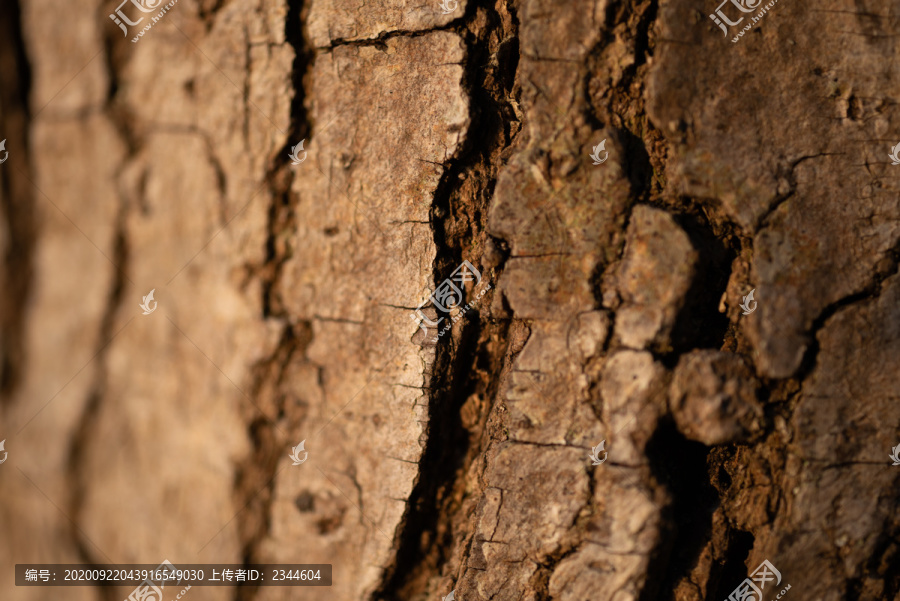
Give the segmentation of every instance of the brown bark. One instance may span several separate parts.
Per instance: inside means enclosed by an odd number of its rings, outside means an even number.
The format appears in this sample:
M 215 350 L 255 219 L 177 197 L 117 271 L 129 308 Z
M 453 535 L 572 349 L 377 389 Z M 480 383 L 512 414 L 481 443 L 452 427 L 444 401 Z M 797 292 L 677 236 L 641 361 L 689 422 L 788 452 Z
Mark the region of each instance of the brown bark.
M 735 43 L 708 16 L 717 6 L 677 0 L 573 2 L 534 0 L 421 4 L 335 0 L 180 0 L 135 43 L 108 16 L 118 3 L 7 0 L 0 21 L 0 134 L 10 155 L 0 167 L 0 224 L 4 293 L 0 301 L 0 435 L 10 456 L 0 469 L 0 599 L 112 601 L 127 597 L 128 588 L 15 588 L 15 563 L 331 563 L 335 571 L 331 588 L 192 588 L 191 601 L 373 600 L 501 600 L 721 601 L 766 559 L 782 574 L 762 598 L 839 600 L 900 600 L 899 470 L 887 456 L 900 439 L 897 375 L 900 364 L 900 205 L 888 152 L 899 141 L 896 8 L 875 2 L 778 3 Z M 409 315 L 466 260 L 483 278 L 465 289 L 468 310 L 425 331 Z M 287 454 L 303 440 L 309 460 L 295 467 Z M 146 316 L 137 305 L 153 288 L 158 309 Z M 604 139 L 608 159 L 596 166 L 588 155 Z M 595 466 L 587 455 L 603 440 L 607 460 Z M 758 309 L 744 315 L 740 303 L 753 289 Z M 295 166 L 287 154 L 302 141 L 306 158 Z

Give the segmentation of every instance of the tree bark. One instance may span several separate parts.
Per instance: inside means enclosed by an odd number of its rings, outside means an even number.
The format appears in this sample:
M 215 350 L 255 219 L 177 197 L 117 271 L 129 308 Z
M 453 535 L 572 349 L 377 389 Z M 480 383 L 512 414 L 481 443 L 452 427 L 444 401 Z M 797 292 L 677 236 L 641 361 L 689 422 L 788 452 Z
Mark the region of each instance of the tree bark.
M 900 441 L 900 203 L 889 153 L 899 141 L 896 8 L 876 2 L 768 3 L 749 12 L 723 7 L 739 25 L 716 24 L 714 3 L 642 1 L 351 2 L 347 0 L 179 0 L 162 15 L 123 8 L 139 25 L 118 27 L 115 2 L 5 0 L 0 19 L 0 126 L 9 160 L 0 165 L 0 224 L 4 293 L 0 299 L 0 437 L 9 456 L 0 469 L 0 599 L 114 601 L 131 593 L 127 587 L 16 588 L 11 567 L 19 563 L 330 563 L 332 587 L 191 588 L 190 601 L 384 600 L 537 601 L 721 601 L 749 578 L 767 599 L 900 600 L 900 470 L 887 456 Z M 444 312 L 429 298 L 466 262 L 477 270 L 457 308 Z M 779 572 L 776 581 L 751 580 L 764 560 Z M 308 459 L 295 466 L 288 454 L 302 441 Z

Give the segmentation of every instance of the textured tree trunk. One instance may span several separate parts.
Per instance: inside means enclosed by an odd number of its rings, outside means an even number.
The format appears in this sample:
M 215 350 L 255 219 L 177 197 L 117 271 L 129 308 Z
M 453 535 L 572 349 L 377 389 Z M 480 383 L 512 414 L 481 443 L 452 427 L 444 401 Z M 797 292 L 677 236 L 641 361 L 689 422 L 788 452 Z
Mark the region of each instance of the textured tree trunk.
M 9 458 L 0 465 L 0 600 L 120 601 L 129 587 L 14 587 L 14 563 L 331 563 L 332 587 L 191 588 L 187 601 L 438 601 L 454 590 L 458 601 L 722 601 L 749 580 L 765 600 L 900 600 L 900 470 L 887 456 L 900 441 L 900 194 L 888 152 L 900 141 L 897 5 L 869 0 L 757 4 L 654 1 L 521 1 L 180 0 L 147 13 L 111 1 L 4 0 L 0 22 L 0 134 L 10 155 L 0 167 L 0 328 L 0 435 Z M 477 271 L 457 308 L 441 312 L 429 298 L 466 262 Z M 302 440 L 307 459 L 297 466 L 288 455 Z M 753 578 L 764 559 L 778 579 Z M 119 8 L 135 26 L 114 22 Z

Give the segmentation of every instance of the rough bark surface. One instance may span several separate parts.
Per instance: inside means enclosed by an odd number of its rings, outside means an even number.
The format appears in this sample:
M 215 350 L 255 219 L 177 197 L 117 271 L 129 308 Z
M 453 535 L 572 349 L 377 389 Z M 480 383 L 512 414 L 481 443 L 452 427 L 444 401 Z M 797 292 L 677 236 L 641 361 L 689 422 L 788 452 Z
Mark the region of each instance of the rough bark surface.
M 14 587 L 14 563 L 331 563 L 335 571 L 331 588 L 191 588 L 189 601 L 426 601 L 454 594 L 459 601 L 721 601 L 765 559 L 782 573 L 763 598 L 835 600 L 900 600 L 900 470 L 887 456 L 900 441 L 900 196 L 888 151 L 900 141 L 899 7 L 870 0 L 829 0 L 813 6 L 782 0 L 735 43 L 707 17 L 718 7 L 684 0 L 514 1 L 180 0 L 135 43 L 108 18 L 117 2 L 8 0 L 0 8 L 0 135 L 10 156 L 0 167 L 0 437 L 9 456 L 0 466 L 0 600 L 119 601 L 130 589 Z M 465 260 L 481 272 L 464 292 L 471 308 L 429 328 L 409 316 Z M 159 310 L 144 315 L 138 303 L 153 288 Z M 302 440 L 309 456 L 296 467 L 287 454 Z M 595 466 L 587 455 L 603 440 L 607 460 Z M 588 155 L 604 139 L 608 159 L 596 165 Z M 746 315 L 739 305 L 752 289 L 759 307 Z M 303 140 L 303 163 L 294 165 L 287 154 Z

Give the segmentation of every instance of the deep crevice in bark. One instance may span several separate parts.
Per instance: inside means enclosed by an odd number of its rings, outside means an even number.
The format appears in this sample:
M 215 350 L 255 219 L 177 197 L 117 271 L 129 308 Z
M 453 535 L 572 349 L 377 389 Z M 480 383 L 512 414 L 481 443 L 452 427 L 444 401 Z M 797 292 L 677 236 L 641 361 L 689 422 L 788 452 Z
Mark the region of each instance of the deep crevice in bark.
M 305 353 L 313 338 L 312 324 L 307 321 L 296 322 L 284 306 L 280 288 L 282 267 L 293 255 L 292 241 L 297 227 L 296 206 L 300 200 L 292 190 L 295 174 L 288 156 L 290 148 L 312 135 L 312 125 L 305 105 L 306 91 L 304 84 L 315 57 L 304 28 L 304 14 L 308 9 L 308 3 L 303 0 L 286 0 L 285 39 L 295 52 L 291 76 L 293 91 L 290 107 L 290 123 L 285 144 L 270 161 L 265 177 L 270 203 L 267 214 L 267 232 L 264 263 L 255 270 L 261 281 L 261 306 L 263 319 L 279 321 L 282 335 L 270 355 L 253 366 L 253 383 L 249 394 L 260 408 L 245 406 L 252 454 L 245 464 L 238 467 L 235 475 L 234 488 L 238 506 L 243 508 L 238 517 L 243 562 L 247 565 L 258 561 L 257 547 L 270 534 L 271 514 L 277 468 L 285 443 L 279 424 L 286 425 L 290 435 L 304 421 L 308 412 L 308 402 L 289 395 L 283 388 L 286 371 L 293 361 L 305 361 Z M 235 601 L 252 601 L 258 595 L 258 587 L 237 587 L 235 591 Z
M 455 325 L 462 330 L 457 341 L 449 336 L 439 340 L 427 390 L 429 407 L 426 445 L 419 464 L 419 474 L 397 534 L 397 553 L 372 598 L 394 600 L 407 599 L 427 591 L 431 579 L 443 574 L 460 535 L 453 521 L 459 509 L 467 473 L 478 454 L 477 437 L 490 403 L 481 408 L 482 418 L 472 432 L 461 421 L 461 411 L 470 395 L 476 394 L 492 398 L 496 393 L 497 352 L 505 351 L 507 326 L 486 320 L 486 309 L 493 294 L 489 293 Z M 434 263 L 434 284 L 438 286 L 465 258 L 475 263 L 485 255 L 487 244 L 501 262 L 493 271 L 499 271 L 506 256 L 486 232 L 487 208 L 492 197 L 502 153 L 515 135 L 508 126 L 513 112 L 506 99 L 511 93 L 518 61 L 515 17 L 507 13 L 508 21 L 496 12 L 489 12 L 484 29 L 476 33 L 460 30 L 468 48 L 463 74 L 464 86 L 470 96 L 470 126 L 457 158 L 451 159 L 434 195 L 431 219 L 437 253 Z M 491 273 L 482 266 L 481 288 L 491 280 Z M 484 349 L 487 341 L 498 347 L 491 354 Z
M 31 170 L 28 155 L 31 116 L 29 108 L 29 98 L 31 87 L 31 70 L 26 53 L 22 33 L 19 0 L 7 0 L 0 8 L 0 129 L 0 139 L 6 139 L 6 160 L 0 168 L 0 218 L 4 232 L 2 287 L 4 292 L 0 308 L 0 403 L 8 403 L 19 382 L 20 374 L 24 373 L 26 361 L 25 334 L 27 300 L 31 289 L 32 261 L 37 230 L 33 208 L 34 197 L 28 176 L 21 176 L 20 171 L 27 173 Z
M 895 599 L 900 590 L 900 537 L 900 533 L 895 529 L 890 532 L 884 532 L 877 534 L 878 540 L 872 555 L 866 563 L 863 577 L 871 578 L 876 580 L 883 579 L 884 583 L 883 599 Z M 898 484 L 893 491 L 894 499 L 900 494 L 900 484 Z
M 721 568 L 719 579 L 711 578 L 709 590 L 712 594 L 708 594 L 706 598 L 710 600 L 724 599 L 728 597 L 738 584 L 748 577 L 748 569 L 746 565 L 746 561 L 755 543 L 755 538 L 752 533 L 736 529 L 731 529 L 728 535 L 727 560 Z
M 460 411 L 467 397 L 478 390 L 478 381 L 471 374 L 468 358 L 476 354 L 480 336 L 480 325 L 473 319 L 472 324 L 463 328 L 462 336 L 452 357 L 449 348 L 437 359 L 431 386 L 429 404 L 429 421 L 426 446 L 419 463 L 420 471 L 418 479 L 409 500 L 393 568 L 381 588 L 373 597 L 393 600 L 406 599 L 425 589 L 429 578 L 440 571 L 441 566 L 446 563 L 453 548 L 453 530 L 441 519 L 452 514 L 454 505 L 459 502 L 455 497 L 456 481 L 470 451 L 469 433 L 462 425 Z
M 731 265 L 737 255 L 736 251 L 714 233 L 703 213 L 685 213 L 672 215 L 689 238 L 698 256 L 693 282 L 685 297 L 685 303 L 678 315 L 671 336 L 672 351 L 663 355 L 663 364 L 673 369 L 681 355 L 696 349 L 721 349 L 731 324 L 726 314 L 718 311 L 720 300 L 726 289 L 731 273 Z
M 708 465 L 709 448 L 701 443 L 689 440 L 680 433 L 671 419 L 665 419 L 659 425 L 648 443 L 646 452 L 652 472 L 657 481 L 664 485 L 671 497 L 671 503 L 662 509 L 663 529 L 662 544 L 653 551 L 647 573 L 655 576 L 648 579 L 640 597 L 640 601 L 650 601 L 667 597 L 683 579 L 688 579 L 712 533 L 713 514 L 719 505 L 719 495 L 711 484 Z
M 282 422 L 291 432 L 304 421 L 308 412 L 308 403 L 290 396 L 282 390 L 287 369 L 296 358 L 302 359 L 313 335 L 310 322 L 300 322 L 293 326 L 285 325 L 280 339 L 271 356 L 254 365 L 254 383 L 250 391 L 251 398 L 255 399 L 264 415 L 259 415 L 255 407 L 245 407 L 253 452 L 247 462 L 237 468 L 235 476 L 236 505 L 242 509 L 238 516 L 239 539 L 242 543 L 242 561 L 247 565 L 259 562 L 257 547 L 270 533 L 272 504 L 278 463 L 283 456 L 284 444 L 277 425 Z M 236 587 L 234 601 L 251 601 L 256 598 L 258 587 Z
M 306 96 L 304 81 L 314 60 L 314 52 L 309 45 L 304 28 L 303 13 L 307 9 L 304 0 L 287 0 L 287 14 L 285 22 L 285 39 L 294 48 L 295 56 L 292 68 L 292 84 L 294 93 L 290 108 L 291 121 L 284 147 L 272 159 L 266 175 L 267 188 L 271 198 L 267 219 L 266 257 L 260 271 L 263 293 L 263 317 L 284 317 L 285 313 L 278 289 L 282 267 L 292 254 L 289 241 L 296 226 L 296 206 L 299 200 L 291 190 L 295 175 L 288 155 L 290 148 L 312 135 L 312 125 L 304 103 Z

